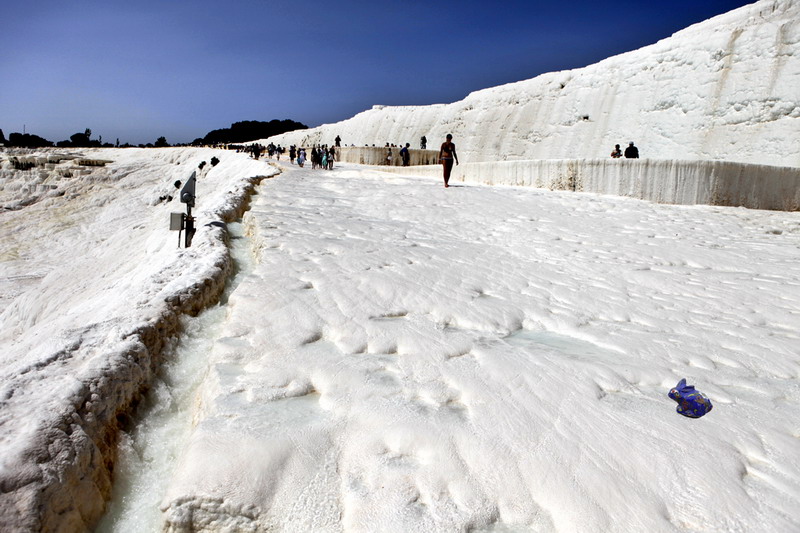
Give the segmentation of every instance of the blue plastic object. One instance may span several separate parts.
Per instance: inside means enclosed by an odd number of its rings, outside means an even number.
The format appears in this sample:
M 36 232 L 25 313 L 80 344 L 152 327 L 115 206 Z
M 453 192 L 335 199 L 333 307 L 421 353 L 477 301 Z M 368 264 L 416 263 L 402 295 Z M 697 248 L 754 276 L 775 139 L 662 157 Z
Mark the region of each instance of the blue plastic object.
M 710 400 L 700 392 L 695 389 L 694 386 L 686 384 L 686 380 L 684 377 L 675 387 L 669 391 L 668 396 L 678 403 L 677 412 L 684 416 L 692 418 L 699 418 L 711 411 L 713 407 Z

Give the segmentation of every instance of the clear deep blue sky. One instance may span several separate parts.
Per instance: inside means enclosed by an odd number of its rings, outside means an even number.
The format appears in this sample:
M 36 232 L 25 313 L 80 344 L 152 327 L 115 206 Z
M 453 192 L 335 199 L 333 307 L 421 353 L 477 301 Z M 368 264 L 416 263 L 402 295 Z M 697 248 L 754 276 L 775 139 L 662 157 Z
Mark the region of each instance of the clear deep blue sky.
M 187 142 L 240 120 L 294 119 L 310 126 L 339 121 L 375 105 L 421 105 L 458 101 L 473 91 L 530 78 L 546 72 L 583 67 L 613 55 L 649 45 L 685 27 L 752 2 L 727 0 L 617 1 L 471 1 L 365 1 L 171 0 L 39 1 L 5 1 L 2 10 L 2 47 L 0 54 L 0 126 L 5 133 L 28 131 L 56 142 L 89 128 L 106 142 L 148 143 L 163 135 L 171 143 Z

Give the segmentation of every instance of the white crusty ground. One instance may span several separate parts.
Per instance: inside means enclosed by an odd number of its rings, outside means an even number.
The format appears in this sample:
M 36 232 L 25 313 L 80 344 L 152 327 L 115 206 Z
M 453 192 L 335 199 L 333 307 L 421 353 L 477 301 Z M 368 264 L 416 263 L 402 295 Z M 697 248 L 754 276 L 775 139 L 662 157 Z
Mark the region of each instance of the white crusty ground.
M 158 150 L 6 151 L 0 155 L 0 343 L 0 520 L 8 530 L 48 529 L 77 530 L 91 525 L 98 517 L 110 492 L 109 473 L 104 471 L 114 454 L 105 448 L 115 433 L 116 413 L 126 410 L 159 365 L 157 351 L 178 333 L 175 315 L 199 310 L 212 296 L 210 288 L 225 281 L 227 257 L 221 221 L 239 208 L 254 178 L 274 174 L 275 168 L 241 154 L 220 150 L 179 148 Z M 183 203 L 159 201 L 160 196 L 177 196 L 174 181 L 185 182 L 201 161 L 217 156 L 221 162 L 216 168 L 207 165 L 197 186 L 198 204 L 194 211 L 199 229 L 191 249 L 178 248 L 178 233 L 169 231 L 170 212 L 186 212 Z M 10 160 L 14 157 L 38 162 L 34 168 L 24 171 L 13 170 Z M 79 165 L 81 159 L 108 161 L 104 166 Z M 59 155 L 76 157 L 56 163 Z
M 230 296 L 228 317 L 211 353 L 195 416 L 196 427 L 163 504 L 170 530 L 411 531 L 797 531 L 800 499 L 800 359 L 797 330 L 800 316 L 800 214 L 731 208 L 666 206 L 619 198 L 511 187 L 461 186 L 444 189 L 438 180 L 390 175 L 342 165 L 333 171 L 291 170 L 263 184 L 247 220 L 258 265 Z M 680 417 L 666 393 L 682 376 L 711 398 L 715 409 L 700 421 Z

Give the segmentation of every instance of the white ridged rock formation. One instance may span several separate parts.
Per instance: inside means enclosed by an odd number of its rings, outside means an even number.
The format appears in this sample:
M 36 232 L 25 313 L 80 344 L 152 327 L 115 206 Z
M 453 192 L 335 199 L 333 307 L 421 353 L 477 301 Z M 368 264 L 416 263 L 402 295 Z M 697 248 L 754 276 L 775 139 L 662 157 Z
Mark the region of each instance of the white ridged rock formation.
M 338 134 L 346 145 L 410 144 L 418 149 L 420 136 L 426 135 L 429 148 L 437 148 L 446 133 L 453 133 L 463 162 L 534 159 L 607 158 L 615 143 L 624 146 L 632 140 L 640 147 L 642 158 L 721 160 L 781 166 L 800 166 L 800 23 L 800 0 L 763 0 L 696 24 L 652 45 L 580 69 L 544 74 L 531 79 L 474 92 L 459 102 L 426 106 L 390 107 L 376 106 L 345 121 L 273 137 L 269 140 L 284 145 L 332 144 Z
M 631 197 L 658 203 L 690 205 L 700 204 L 789 211 L 800 211 L 800 169 L 720 161 L 653 160 L 645 159 L 622 160 L 607 158 L 603 159 L 574 159 L 467 163 L 454 167 L 450 181 L 480 183 L 496 185 L 529 186 L 554 190 L 565 190 Z M 408 167 L 382 167 L 381 170 L 443 179 L 440 164 Z

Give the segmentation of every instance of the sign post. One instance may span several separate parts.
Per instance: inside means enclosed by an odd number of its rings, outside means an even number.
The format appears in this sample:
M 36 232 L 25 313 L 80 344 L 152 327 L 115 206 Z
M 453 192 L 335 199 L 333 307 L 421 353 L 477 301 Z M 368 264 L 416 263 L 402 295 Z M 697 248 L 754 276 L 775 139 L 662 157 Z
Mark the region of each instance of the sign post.
M 184 247 L 189 248 L 191 245 L 192 239 L 196 231 L 195 224 L 195 217 L 192 216 L 192 208 L 195 204 L 196 192 L 196 172 L 193 172 L 180 192 L 180 201 L 186 204 L 187 209 L 187 213 L 170 213 L 170 230 L 175 230 L 179 231 L 179 248 L 181 243 L 180 232 L 185 230 Z

